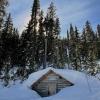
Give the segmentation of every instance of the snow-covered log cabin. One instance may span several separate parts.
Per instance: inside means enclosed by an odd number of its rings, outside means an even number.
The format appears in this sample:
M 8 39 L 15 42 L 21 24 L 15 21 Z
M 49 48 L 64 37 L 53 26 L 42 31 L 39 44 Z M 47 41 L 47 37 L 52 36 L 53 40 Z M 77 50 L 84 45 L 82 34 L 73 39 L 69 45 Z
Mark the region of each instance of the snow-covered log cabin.
M 41 74 L 40 74 L 39 78 L 35 81 L 33 81 L 33 84 L 32 82 L 30 87 L 31 89 L 36 91 L 40 96 L 45 97 L 53 95 L 57 93 L 62 89 L 66 87 L 73 86 L 74 84 L 65 78 L 59 73 L 55 73 L 57 72 L 52 68 L 47 69 L 49 70 L 45 70 L 45 72 Z M 36 77 L 38 77 L 37 74 Z

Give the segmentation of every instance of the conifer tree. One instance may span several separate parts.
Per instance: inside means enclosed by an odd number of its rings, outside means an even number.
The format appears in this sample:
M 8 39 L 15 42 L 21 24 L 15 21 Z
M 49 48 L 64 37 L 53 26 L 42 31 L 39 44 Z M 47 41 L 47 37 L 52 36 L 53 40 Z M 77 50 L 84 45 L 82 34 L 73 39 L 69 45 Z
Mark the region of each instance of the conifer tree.
M 54 30 L 55 36 L 57 39 L 60 34 L 61 30 L 59 18 L 56 18 L 55 23 L 55 29 Z
M 45 31 L 44 26 L 45 28 L 44 23 L 44 18 L 43 11 L 41 11 L 39 22 L 39 29 L 38 33 L 39 33 L 38 37 L 37 46 L 38 46 L 37 51 L 37 56 L 38 54 L 37 59 L 38 59 L 37 62 L 39 66 L 43 65 L 44 63 L 44 59 L 45 45 L 45 34 L 44 33 Z
M 8 1 L 6 0 L 0 0 L 0 72 L 1 70 L 2 64 L 3 62 L 1 58 L 2 58 L 2 52 L 3 54 L 2 50 L 3 51 L 2 45 L 2 41 L 1 36 L 3 27 L 4 19 L 4 18 L 6 14 L 6 8 L 8 4 Z
M 94 37 L 94 33 L 90 24 L 89 21 L 87 21 L 85 27 L 86 38 L 87 42 L 89 42 L 93 41 Z
M 74 62 L 74 66 L 76 70 L 82 69 L 79 67 L 81 67 L 81 63 L 80 52 L 80 39 L 78 30 L 76 26 L 75 27 L 75 55 L 74 59 L 75 57 Z
M 81 69 L 84 70 L 87 64 L 88 51 L 88 46 L 86 38 L 86 33 L 84 28 L 81 36 L 81 52 L 80 56 L 81 58 L 81 62 L 84 66 L 83 65 Z
M 75 35 L 75 31 L 72 24 L 70 24 L 70 42 L 73 43 L 74 41 Z
M 34 0 L 33 6 L 32 9 L 31 19 L 30 19 L 27 29 L 22 33 L 21 40 L 21 46 L 20 46 L 22 54 L 21 53 L 22 62 L 24 63 L 21 63 L 25 65 L 23 66 L 29 66 L 30 68 L 30 72 L 34 71 L 35 69 L 34 65 L 36 64 L 37 56 L 38 56 L 37 53 L 37 49 L 38 45 L 37 47 L 38 33 L 39 35 L 38 30 L 39 26 L 40 12 L 40 4 L 39 0 Z
M 75 31 L 71 23 L 70 25 L 70 34 L 69 32 L 70 36 L 70 38 L 69 42 L 70 40 L 69 45 L 69 55 L 71 62 L 72 66 L 73 64 L 73 69 L 74 67 L 75 55 Z
M 45 28 L 46 26 L 47 41 L 47 58 L 48 62 L 52 63 L 53 64 L 54 63 L 54 59 L 52 58 L 54 58 L 55 44 L 54 39 L 56 38 L 55 35 L 57 36 L 55 33 L 55 25 L 56 21 L 55 23 L 56 19 L 56 10 L 53 2 L 51 2 L 50 7 L 48 9 L 47 15 L 45 21 L 45 26 L 46 24 Z
M 3 47 L 4 53 L 3 51 L 4 55 L 4 60 L 5 58 L 4 62 L 5 61 L 7 60 L 8 62 L 8 59 L 11 53 L 11 44 L 12 40 L 11 42 L 12 38 L 13 28 L 12 18 L 11 20 L 11 15 L 9 14 L 7 19 L 4 25 L 4 27 L 1 38 L 2 38 L 3 43 Z M 6 51 L 6 52 L 5 53 L 5 51 Z
M 3 54 L 1 59 L 3 59 L 3 63 L 2 67 L 3 65 L 4 74 L 4 78 L 5 86 L 8 85 L 9 75 L 10 74 L 8 74 L 11 67 L 11 61 L 12 47 L 11 48 L 12 41 L 13 27 L 12 19 L 11 18 L 11 14 L 9 14 L 4 25 L 4 28 L 1 36 L 3 44 L 2 45 L 3 50 Z
M 0 29 L 1 29 L 4 19 L 4 17 L 6 13 L 6 8 L 8 4 L 8 1 L 6 0 L 0 0 Z
M 58 67 L 60 67 L 60 63 L 59 65 L 60 61 L 59 62 L 60 59 L 60 55 L 59 51 L 60 53 L 59 48 L 59 39 L 60 31 L 61 31 L 59 18 L 56 18 L 55 24 L 54 35 L 54 65 Z
M 78 30 L 76 26 L 75 27 L 75 31 L 72 25 L 71 23 L 70 28 L 70 37 L 69 50 L 69 57 L 70 55 L 71 64 L 73 68 L 73 69 L 78 70 L 80 69 L 81 60 L 80 57 L 80 38 Z
M 83 67 L 82 70 L 86 70 L 87 71 L 91 74 L 93 74 L 93 72 L 96 67 L 96 63 L 95 63 L 97 56 L 97 52 L 96 54 L 97 50 L 96 44 L 95 35 L 89 22 L 87 20 L 85 28 L 82 35 L 82 46 L 81 50 L 82 60 L 82 64 L 84 65 L 84 69 Z

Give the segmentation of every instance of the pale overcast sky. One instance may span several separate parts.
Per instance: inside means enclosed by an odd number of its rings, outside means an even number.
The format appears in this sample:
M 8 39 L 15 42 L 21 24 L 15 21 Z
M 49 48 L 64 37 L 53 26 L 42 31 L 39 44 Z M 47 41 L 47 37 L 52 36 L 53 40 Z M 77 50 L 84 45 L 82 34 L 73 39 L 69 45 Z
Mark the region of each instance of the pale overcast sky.
M 69 29 L 69 26 L 71 22 L 75 27 L 75 25 L 78 26 L 79 30 L 83 30 L 82 29 L 87 19 L 88 20 L 89 20 L 94 28 L 96 28 L 96 25 L 99 24 L 100 24 L 100 0 L 42 0 L 40 1 L 41 5 L 41 9 L 42 9 L 46 12 L 48 7 L 49 7 L 50 2 L 53 1 L 55 4 L 57 11 L 57 15 L 59 16 L 61 25 L 61 36 L 66 36 L 66 30 Z M 34 0 L 9 0 L 10 3 L 9 8 L 9 12 L 11 12 L 13 20 L 15 27 L 19 28 L 20 34 L 24 28 L 25 29 L 30 18 L 31 11 L 32 5 Z

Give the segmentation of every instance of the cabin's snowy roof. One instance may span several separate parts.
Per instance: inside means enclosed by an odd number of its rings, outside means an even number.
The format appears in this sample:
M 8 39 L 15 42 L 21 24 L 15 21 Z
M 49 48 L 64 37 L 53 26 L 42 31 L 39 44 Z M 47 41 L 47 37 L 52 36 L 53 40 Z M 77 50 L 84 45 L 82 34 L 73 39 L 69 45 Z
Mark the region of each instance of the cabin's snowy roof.
M 90 80 L 90 85 L 92 83 L 93 86 L 93 82 L 98 82 L 97 79 L 91 76 L 91 77 L 86 75 L 86 74 L 76 71 L 72 70 L 64 69 L 57 69 L 49 67 L 50 68 L 47 68 L 43 70 L 37 71 L 39 72 L 32 73 L 29 77 L 24 83 L 25 86 L 30 87 L 31 87 L 32 83 L 33 84 L 38 80 L 49 71 L 51 70 L 63 77 L 67 80 L 71 82 L 75 85 L 83 85 L 83 84 L 87 86 L 87 78 L 89 82 Z

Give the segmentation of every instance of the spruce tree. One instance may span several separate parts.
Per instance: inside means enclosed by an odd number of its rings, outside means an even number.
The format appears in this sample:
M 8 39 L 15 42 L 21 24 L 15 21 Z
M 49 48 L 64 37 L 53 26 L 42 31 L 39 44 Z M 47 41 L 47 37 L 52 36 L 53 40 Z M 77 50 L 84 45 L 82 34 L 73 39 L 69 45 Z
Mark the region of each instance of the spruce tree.
M 0 31 L 4 21 L 4 17 L 6 13 L 6 8 L 8 4 L 8 0 L 0 0 Z
M 58 39 L 58 37 L 60 34 L 61 30 L 59 18 L 56 18 L 55 25 L 55 35 Z
M 3 51 L 2 53 L 3 50 L 2 45 L 2 41 L 1 36 L 4 22 L 4 18 L 6 14 L 6 8 L 8 4 L 8 1 L 6 0 L 0 0 L 0 72 L 1 74 L 2 63 L 3 65 L 2 55 Z
M 4 57 L 4 61 L 8 61 L 9 63 L 8 58 L 10 57 L 11 53 L 11 49 L 12 39 L 13 29 L 13 25 L 11 17 L 11 15 L 9 14 L 6 21 L 4 25 L 4 28 L 1 36 L 3 44 L 3 47 L 2 45 L 4 52 L 3 51 L 4 55 L 3 59 Z M 6 52 L 5 53 L 5 51 L 6 51 Z
M 91 74 L 95 74 L 93 73 L 96 67 L 96 63 L 95 62 L 97 58 L 97 48 L 96 44 L 95 33 L 93 31 L 91 26 L 89 22 L 87 20 L 82 36 L 82 40 L 81 45 L 82 43 L 81 52 L 82 57 L 81 55 L 82 62 L 82 66 L 83 64 L 82 70 L 84 70 L 90 73 Z
M 72 64 L 73 68 L 75 67 L 74 64 L 76 58 L 75 55 L 76 54 L 75 51 L 75 46 L 76 48 L 75 41 L 75 31 L 71 23 L 70 26 L 70 34 L 69 32 L 70 36 L 70 38 L 69 42 L 70 40 L 69 45 L 69 55 L 71 62 L 71 66 Z
M 70 38 L 69 42 L 70 40 L 69 47 L 69 55 L 71 62 L 71 66 L 72 64 L 73 69 L 78 70 L 80 69 L 81 62 L 80 55 L 80 38 L 78 30 L 76 26 L 75 25 L 75 30 L 72 25 L 71 23 L 70 28 Z
M 35 70 L 37 69 L 33 66 L 36 65 L 37 55 L 38 57 L 37 52 L 37 47 L 38 47 L 37 45 L 38 33 L 39 35 L 38 30 L 39 26 L 40 12 L 40 4 L 39 0 L 34 0 L 33 7 L 32 6 L 32 11 L 31 18 L 29 22 L 26 30 L 22 33 L 21 40 L 20 51 L 21 49 L 22 54 L 19 55 L 21 55 L 22 63 L 23 61 L 22 65 L 24 66 L 28 66 L 30 70 L 30 73 L 34 71 Z
M 45 34 L 44 33 L 45 31 L 44 26 L 45 28 L 44 23 L 44 18 L 43 11 L 41 11 L 39 22 L 39 29 L 38 33 L 39 33 L 38 37 L 37 46 L 38 46 L 37 51 L 37 56 L 38 54 L 37 58 L 38 60 L 37 61 L 39 62 L 37 62 L 39 66 L 44 65 L 44 58 L 45 54 L 44 56 L 45 52 Z
M 53 60 L 55 53 L 54 55 L 55 49 L 55 38 L 57 37 L 54 37 L 58 35 L 56 33 L 55 35 L 55 31 L 56 27 L 55 29 L 56 17 L 56 10 L 53 2 L 51 2 L 49 9 L 48 7 L 47 15 L 45 19 L 45 23 L 44 21 L 46 30 L 47 38 L 47 61 L 52 64 L 54 63 L 54 58 Z
M 3 66 L 2 64 L 4 73 L 4 78 L 5 86 L 8 85 L 9 75 L 10 74 L 8 74 L 11 67 L 11 61 L 12 47 L 11 48 L 12 43 L 12 39 L 13 29 L 13 25 L 11 17 L 11 14 L 9 14 L 4 25 L 4 28 L 1 36 L 2 40 L 2 44 L 3 52 L 1 60 L 2 58 L 3 60 Z
M 85 65 L 83 66 L 82 67 L 82 68 L 80 69 L 85 70 L 85 68 L 87 64 L 88 51 L 88 46 L 86 38 L 86 33 L 84 28 L 81 36 L 81 55 L 80 53 L 81 61 L 82 65 Z
M 81 67 L 81 63 L 80 52 L 80 38 L 78 30 L 76 26 L 75 27 L 75 55 L 74 59 L 75 57 L 74 62 L 74 66 L 76 70 L 82 69 L 79 67 Z
M 89 21 L 87 21 L 85 27 L 86 38 L 87 42 L 89 42 L 93 41 L 94 37 L 94 33 Z
M 74 41 L 75 35 L 75 31 L 72 24 L 70 24 L 70 42 L 73 43 L 74 43 L 75 39 Z
M 60 53 L 59 48 L 59 39 L 60 31 L 61 31 L 59 18 L 56 18 L 55 22 L 55 26 L 54 29 L 55 27 L 54 32 L 54 65 L 58 67 L 62 67 L 60 65 L 60 60 L 59 62 L 60 58 L 60 54 L 59 51 Z

